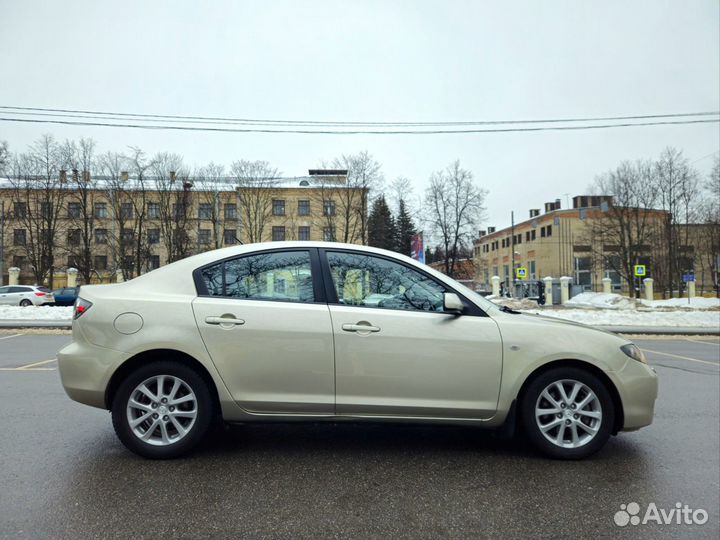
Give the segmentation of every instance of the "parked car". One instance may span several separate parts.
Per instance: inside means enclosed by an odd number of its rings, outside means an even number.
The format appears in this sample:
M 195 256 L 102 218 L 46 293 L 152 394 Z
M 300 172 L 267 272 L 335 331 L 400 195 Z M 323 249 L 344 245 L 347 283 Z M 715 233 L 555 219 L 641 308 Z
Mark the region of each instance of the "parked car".
M 54 298 L 52 292 L 46 287 L 17 285 L 0 287 L 0 305 L 18 305 L 23 307 L 44 305 L 54 303 Z
M 383 250 L 348 244 L 312 242 L 277 242 L 231 247 L 192 256 L 121 284 L 83 286 L 74 310 L 73 341 L 58 353 L 60 375 L 68 396 L 82 403 L 110 410 L 116 435 L 130 450 L 149 458 L 171 458 L 187 452 L 203 438 L 216 417 L 228 422 L 298 421 L 385 421 L 462 424 L 488 428 L 521 429 L 539 450 L 555 458 L 579 459 L 598 451 L 613 433 L 636 430 L 651 423 L 659 381 L 638 347 L 624 338 L 582 325 L 502 309 L 450 278 L 407 257 Z
M 80 287 L 64 287 L 66 288 L 57 289 L 53 291 L 54 301 L 54 305 L 61 306 L 70 306 L 74 304 L 77 298 Z

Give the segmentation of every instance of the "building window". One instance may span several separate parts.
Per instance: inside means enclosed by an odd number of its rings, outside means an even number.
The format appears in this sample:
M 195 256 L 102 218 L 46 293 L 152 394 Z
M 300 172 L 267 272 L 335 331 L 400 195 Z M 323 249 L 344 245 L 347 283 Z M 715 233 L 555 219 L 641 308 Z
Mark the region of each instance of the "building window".
M 541 230 L 541 238 L 544 238 L 546 235 L 546 231 L 545 227 L 542 227 Z
M 127 270 L 131 272 L 134 270 L 134 264 L 135 260 L 133 256 L 131 255 L 126 255 L 123 260 L 124 261 L 123 268 L 123 269 Z
M 51 202 L 42 202 L 41 205 L 41 216 L 44 218 L 50 218 L 52 214 L 53 210 L 53 206 Z
M 285 233 L 285 227 L 283 226 L 273 226 L 272 229 L 272 241 L 284 241 L 286 236 Z
M 592 269 L 592 262 L 591 257 L 575 257 L 575 284 L 582 285 L 584 290 L 591 290 L 592 286 L 592 277 L 591 273 Z
M 552 236 L 552 225 L 549 225 L 545 228 L 547 229 L 546 236 L 548 237 Z
M 71 229 L 68 233 L 68 237 L 67 241 L 69 246 L 79 246 L 81 242 L 81 229 Z
M 15 202 L 13 208 L 13 213 L 15 218 L 25 218 L 27 214 L 27 206 L 25 202 Z
M 75 219 L 80 218 L 81 212 L 81 204 L 78 202 L 70 202 L 68 205 L 68 216 L 69 218 L 73 218 Z
M 323 203 L 323 215 L 326 216 L 335 216 L 336 214 L 336 208 L 335 201 L 331 200 L 325 200 Z
M 134 213 L 134 211 L 133 204 L 128 202 L 129 203 L 122 203 L 121 206 L 121 218 L 124 219 L 133 219 Z
M 104 219 L 108 217 L 107 203 L 94 203 L 94 214 L 95 218 L 100 219 Z
M 149 257 L 149 261 L 148 266 L 151 271 L 160 267 L 160 259 L 159 255 L 152 255 Z
M 531 241 L 535 240 L 536 238 L 536 230 L 533 229 L 531 232 L 531 236 L 530 237 Z
M 21 255 L 14 255 L 13 258 L 13 266 L 18 267 L 16 268 L 24 269 L 26 264 L 26 257 Z
M 309 216 L 310 214 L 310 201 L 308 200 L 299 200 L 298 203 L 298 215 L 301 216 Z
M 149 202 L 147 206 L 148 214 L 148 218 L 151 219 L 159 219 L 160 217 L 160 204 L 156 202 Z
M 94 240 L 96 244 L 107 244 L 107 229 L 101 228 L 97 228 L 94 232 Z
M 198 218 L 201 219 L 208 220 L 212 218 L 212 204 L 208 203 L 200 203 L 198 211 Z
M 98 255 L 94 257 L 94 264 L 95 270 L 99 271 L 103 271 L 107 270 L 107 256 L 103 255 Z
M 537 279 L 536 272 L 536 262 L 534 261 L 530 261 L 529 266 L 530 264 L 530 279 L 533 280 Z
M 509 285 L 510 277 L 509 265 L 504 265 L 503 268 L 503 283 L 504 281 L 506 287 Z
M 236 229 L 225 229 L 223 235 L 223 239 L 224 245 L 235 245 L 237 242 L 237 233 Z
M 310 227 L 308 226 L 299 226 L 298 229 L 298 240 L 305 241 L 309 241 L 310 239 Z
M 333 242 L 336 241 L 335 227 L 324 227 L 323 230 L 323 241 Z
M 72 255 L 69 255 L 67 261 L 67 268 L 76 268 L 80 266 L 78 262 L 79 260 L 76 256 Z
M 18 246 L 26 246 L 26 229 L 14 229 L 13 234 L 13 245 Z
M 128 243 L 132 242 L 134 237 L 134 233 L 133 229 L 129 228 L 123 228 L 121 231 L 121 241 L 124 243 Z
M 147 232 L 148 243 L 151 244 L 159 244 L 160 240 L 160 229 L 156 228 L 152 228 L 154 229 L 148 229 Z
M 211 240 L 211 229 L 200 229 L 198 232 L 198 240 L 201 245 L 205 245 L 210 244 Z
M 285 216 L 285 200 L 281 199 L 272 199 L 272 211 L 273 215 L 278 216 Z
M 224 218 L 227 220 L 232 220 L 237 219 L 237 205 L 233 203 L 226 203 L 224 207 Z

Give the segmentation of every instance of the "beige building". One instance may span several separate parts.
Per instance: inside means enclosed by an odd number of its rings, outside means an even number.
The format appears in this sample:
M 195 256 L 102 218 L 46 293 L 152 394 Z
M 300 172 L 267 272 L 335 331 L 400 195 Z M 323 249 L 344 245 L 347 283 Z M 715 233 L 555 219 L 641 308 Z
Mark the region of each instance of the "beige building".
M 239 243 L 292 240 L 325 240 L 364 244 L 366 237 L 367 192 L 363 189 L 349 186 L 345 170 L 310 170 L 308 176 L 276 179 L 264 179 L 239 185 L 234 178 L 196 179 L 191 178 L 145 179 L 130 178 L 125 172 L 117 179 L 84 177 L 87 182 L 71 181 L 63 171 L 51 190 L 44 189 L 41 182 L 6 179 L 0 186 L 0 224 L 2 228 L 0 248 L 3 282 L 7 282 L 8 268 L 20 268 L 20 284 L 50 283 L 50 266 L 53 274 L 52 285 L 56 287 L 65 285 L 67 268 L 78 268 L 81 282 L 108 282 L 131 277 L 192 254 Z M 48 229 L 53 231 L 52 259 L 48 255 Z
M 505 287 L 510 287 L 518 268 L 526 269 L 526 282 L 537 281 L 549 276 L 555 279 L 565 276 L 572 278 L 572 283 L 587 291 L 603 291 L 603 278 L 610 278 L 612 290 L 626 292 L 631 288 L 628 280 L 618 269 L 622 268 L 622 251 L 610 234 L 604 235 L 601 225 L 612 203 L 612 198 L 607 196 L 575 196 L 571 209 L 561 209 L 561 200 L 545 203 L 544 214 L 538 209 L 530 209 L 528 218 L 498 231 L 493 226 L 480 232 L 480 236 L 474 243 L 476 281 L 480 289 L 491 290 L 491 276 L 499 276 Z M 707 230 L 709 226 L 690 226 L 693 233 L 685 236 L 682 232 L 686 226 L 675 227 L 679 245 L 677 257 L 683 272 L 695 272 L 699 292 L 710 292 L 716 284 L 717 268 L 710 263 L 717 257 L 695 241 L 701 229 Z M 662 233 L 668 219 L 668 213 L 660 210 L 639 211 L 646 229 L 647 245 L 637 246 L 631 264 L 646 265 L 647 277 L 658 278 L 663 272 L 667 251 L 662 239 Z M 634 286 L 642 287 L 642 278 L 636 278 Z M 656 291 L 661 290 L 656 284 Z

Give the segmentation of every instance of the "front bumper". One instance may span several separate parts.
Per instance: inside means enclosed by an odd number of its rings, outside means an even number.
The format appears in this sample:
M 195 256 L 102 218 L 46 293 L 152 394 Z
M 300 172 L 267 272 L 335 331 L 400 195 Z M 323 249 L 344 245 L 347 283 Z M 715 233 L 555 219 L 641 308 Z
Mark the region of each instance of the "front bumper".
M 73 341 L 57 353 L 60 377 L 64 388 L 70 398 L 81 403 L 100 408 L 106 408 L 105 397 L 106 389 L 112 375 L 117 367 L 128 358 L 130 354 L 110 349 L 96 346 L 83 341 Z
M 617 388 L 623 405 L 624 419 L 621 431 L 633 431 L 651 424 L 653 420 L 655 402 L 658 395 L 658 378 L 653 368 L 635 360 L 629 359 L 621 370 L 610 372 L 606 372 Z

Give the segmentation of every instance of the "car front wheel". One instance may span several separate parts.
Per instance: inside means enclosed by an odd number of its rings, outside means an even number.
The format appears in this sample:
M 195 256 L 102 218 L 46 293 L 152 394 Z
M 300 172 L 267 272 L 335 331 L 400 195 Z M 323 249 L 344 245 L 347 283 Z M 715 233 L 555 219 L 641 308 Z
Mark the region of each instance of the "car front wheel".
M 530 383 L 523 397 L 521 408 L 522 421 L 526 435 L 536 447 L 548 456 L 561 459 L 580 459 L 595 453 L 605 445 L 611 433 L 615 413 L 612 399 L 606 387 L 599 378 L 587 371 L 576 368 L 556 368 L 541 374 Z
M 120 384 L 112 404 L 112 418 L 115 431 L 122 443 L 133 452 L 144 457 L 156 459 L 167 459 L 177 457 L 189 451 L 199 443 L 207 432 L 213 416 L 213 401 L 207 383 L 195 370 L 187 366 L 169 361 L 160 361 L 148 364 L 135 371 Z

